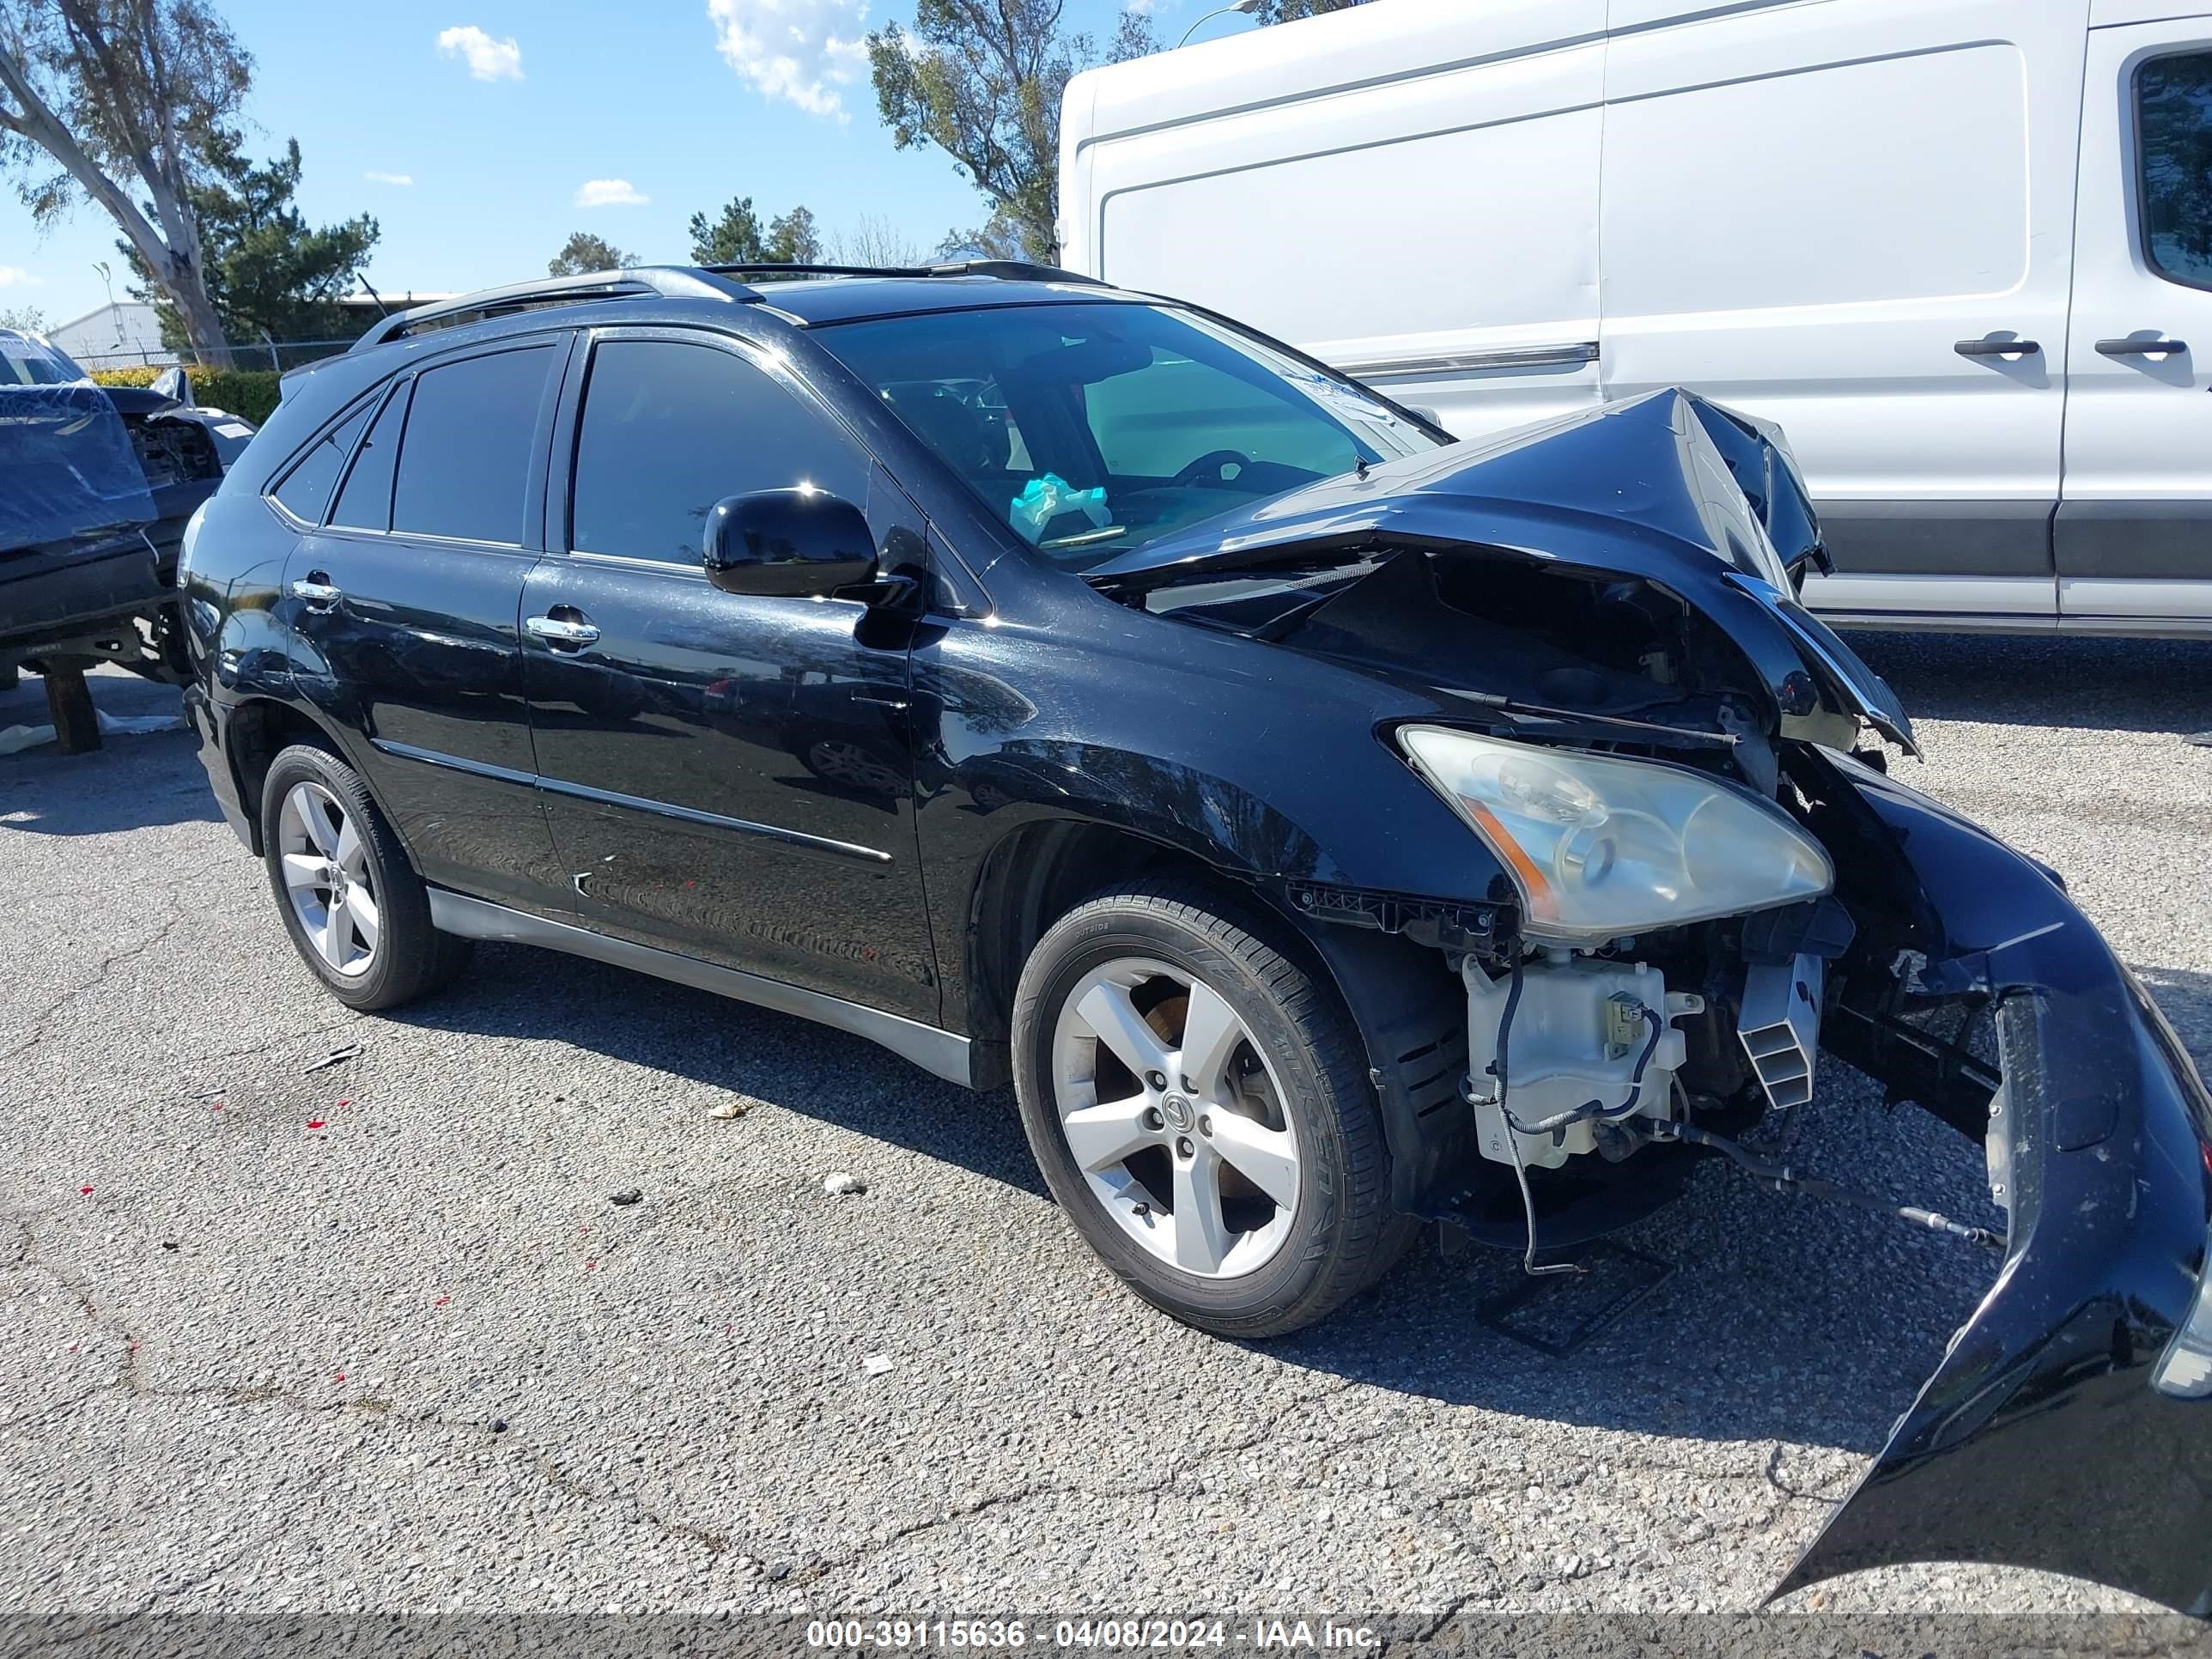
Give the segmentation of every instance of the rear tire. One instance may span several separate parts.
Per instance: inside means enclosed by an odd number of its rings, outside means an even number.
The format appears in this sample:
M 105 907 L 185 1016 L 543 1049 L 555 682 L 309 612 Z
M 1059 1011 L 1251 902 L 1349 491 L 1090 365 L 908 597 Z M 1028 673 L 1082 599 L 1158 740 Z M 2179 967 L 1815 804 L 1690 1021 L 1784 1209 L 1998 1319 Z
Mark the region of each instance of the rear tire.
M 471 941 L 442 933 L 432 925 L 427 890 L 358 775 L 336 755 L 311 744 L 293 744 L 280 752 L 269 768 L 260 805 L 264 859 L 279 915 L 303 962 L 334 998 L 356 1011 L 372 1012 L 399 1006 L 444 985 L 459 973 L 470 957 Z
M 1321 1320 L 1389 1272 L 1419 1226 L 1390 1206 L 1391 1165 L 1363 1044 L 1333 985 L 1301 963 L 1278 925 L 1194 883 L 1141 881 L 1090 900 L 1056 921 L 1041 939 L 1021 975 L 1012 1024 L 1015 1083 L 1026 1135 L 1057 1202 L 1103 1261 L 1136 1293 L 1187 1323 L 1221 1335 L 1249 1339 L 1285 1334 Z

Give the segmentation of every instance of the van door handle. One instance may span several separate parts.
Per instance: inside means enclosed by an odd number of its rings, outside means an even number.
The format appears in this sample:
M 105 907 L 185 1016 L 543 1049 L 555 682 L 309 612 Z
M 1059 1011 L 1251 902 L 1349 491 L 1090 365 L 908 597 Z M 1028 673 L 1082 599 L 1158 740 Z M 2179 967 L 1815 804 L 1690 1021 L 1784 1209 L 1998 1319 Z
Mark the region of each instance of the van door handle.
M 307 604 L 312 611 L 329 611 L 342 599 L 342 590 L 331 583 L 327 573 L 317 569 L 303 578 L 294 580 L 289 586 L 291 594 Z
M 2175 339 L 2123 337 L 2103 339 L 2096 342 L 2095 349 L 2100 354 L 2114 357 L 2144 355 L 2169 355 L 2185 352 L 2188 349 L 2185 342 Z
M 572 612 L 568 617 L 548 615 L 530 617 L 523 624 L 530 635 L 544 641 L 554 650 L 580 652 L 600 639 L 600 629 L 580 617 L 580 613 Z
M 2039 354 L 2041 349 L 2039 342 L 2030 339 L 1998 339 L 1981 338 L 1961 340 L 1955 343 L 1954 350 L 1960 356 L 1969 357 L 2012 357 Z

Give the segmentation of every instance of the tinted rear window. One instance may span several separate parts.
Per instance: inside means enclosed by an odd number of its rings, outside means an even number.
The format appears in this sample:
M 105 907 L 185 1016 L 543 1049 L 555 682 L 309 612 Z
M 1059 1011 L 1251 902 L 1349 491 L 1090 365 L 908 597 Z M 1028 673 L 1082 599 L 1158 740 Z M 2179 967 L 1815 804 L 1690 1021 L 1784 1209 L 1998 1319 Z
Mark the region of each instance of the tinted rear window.
M 295 517 L 310 524 L 319 524 L 341 469 L 370 413 L 366 407 L 321 439 L 297 465 L 274 493 L 277 501 Z
M 392 519 L 393 531 L 518 545 L 523 538 L 527 473 L 538 417 L 554 354 L 541 346 L 498 353 L 426 370 L 417 377 L 399 458 Z
M 330 517 L 332 525 L 381 531 L 390 527 L 394 471 L 411 385 L 403 383 L 386 402 L 348 474 Z

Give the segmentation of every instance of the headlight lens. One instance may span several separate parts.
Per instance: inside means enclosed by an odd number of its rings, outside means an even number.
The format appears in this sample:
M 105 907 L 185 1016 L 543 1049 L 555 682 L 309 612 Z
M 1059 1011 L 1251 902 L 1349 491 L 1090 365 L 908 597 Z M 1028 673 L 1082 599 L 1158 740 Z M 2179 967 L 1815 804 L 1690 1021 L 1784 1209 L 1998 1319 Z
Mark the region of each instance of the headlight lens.
M 1662 763 L 1538 747 L 1437 726 L 1402 727 L 1399 740 L 1417 769 L 1497 853 L 1519 889 L 1527 932 L 1540 937 L 1590 941 L 1767 908 L 1824 894 L 1832 887 L 1834 870 L 1823 848 L 1779 809 L 1710 776 Z

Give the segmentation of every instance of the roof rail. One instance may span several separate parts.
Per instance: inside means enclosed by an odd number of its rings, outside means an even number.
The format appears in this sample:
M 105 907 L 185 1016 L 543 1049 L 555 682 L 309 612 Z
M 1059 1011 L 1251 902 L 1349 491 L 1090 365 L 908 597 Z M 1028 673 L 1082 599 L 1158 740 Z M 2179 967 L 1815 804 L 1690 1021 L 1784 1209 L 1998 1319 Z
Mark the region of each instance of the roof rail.
M 546 307 L 645 295 L 669 298 L 703 298 L 744 301 L 760 298 L 743 285 L 708 279 L 696 268 L 636 267 L 538 279 L 479 290 L 447 301 L 415 307 L 384 318 L 356 340 L 349 350 L 362 351 L 433 325 L 448 325 Z
M 981 259 L 908 266 L 881 266 L 805 262 L 767 262 L 720 264 L 702 266 L 699 269 L 721 276 L 742 274 L 763 276 L 847 276 L 921 278 L 974 276 L 1018 281 L 1071 283 L 1088 286 L 1108 286 L 1100 280 L 1056 267 L 1013 260 Z

